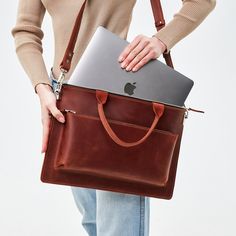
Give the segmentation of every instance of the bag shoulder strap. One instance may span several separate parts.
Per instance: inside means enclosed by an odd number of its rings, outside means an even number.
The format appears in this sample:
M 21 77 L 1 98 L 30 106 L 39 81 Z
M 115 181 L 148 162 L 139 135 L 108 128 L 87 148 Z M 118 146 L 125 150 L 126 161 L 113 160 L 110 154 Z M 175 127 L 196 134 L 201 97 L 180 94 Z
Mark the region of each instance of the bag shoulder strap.
M 71 66 L 71 62 L 73 57 L 74 51 L 74 49 L 79 31 L 83 14 L 85 6 L 87 0 L 85 0 L 82 5 L 78 15 L 75 22 L 70 38 L 68 45 L 64 54 L 63 60 L 61 61 L 60 66 L 61 70 L 65 72 L 68 72 Z M 151 2 L 152 9 L 155 22 L 155 26 L 157 30 L 157 31 L 163 27 L 165 26 L 165 21 L 164 19 L 161 5 L 160 0 L 150 0 Z M 163 56 L 165 60 L 167 65 L 173 68 L 173 64 L 171 59 L 170 52 L 168 53 L 163 53 Z
M 155 22 L 155 26 L 157 30 L 157 31 L 164 27 L 165 26 L 165 22 L 163 14 L 163 10 L 162 9 L 160 0 L 150 0 L 153 14 Z M 167 65 L 173 68 L 174 68 L 171 56 L 170 51 L 167 53 L 163 53 L 163 56 Z

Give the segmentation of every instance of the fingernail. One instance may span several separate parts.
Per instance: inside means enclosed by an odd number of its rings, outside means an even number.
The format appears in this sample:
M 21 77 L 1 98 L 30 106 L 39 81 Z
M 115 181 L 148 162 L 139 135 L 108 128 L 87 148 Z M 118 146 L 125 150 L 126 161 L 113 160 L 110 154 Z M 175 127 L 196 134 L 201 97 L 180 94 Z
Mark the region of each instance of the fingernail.
M 65 121 L 63 117 L 60 117 L 59 120 L 60 122 L 64 123 L 64 121 Z
M 126 63 L 122 63 L 121 66 L 123 69 L 126 65 Z
M 121 55 L 118 60 L 120 62 L 124 60 L 122 59 L 124 59 Z
M 137 68 L 134 67 L 132 70 L 133 72 L 137 71 Z
M 126 71 L 130 71 L 131 67 L 130 69 L 129 65 L 126 69 Z

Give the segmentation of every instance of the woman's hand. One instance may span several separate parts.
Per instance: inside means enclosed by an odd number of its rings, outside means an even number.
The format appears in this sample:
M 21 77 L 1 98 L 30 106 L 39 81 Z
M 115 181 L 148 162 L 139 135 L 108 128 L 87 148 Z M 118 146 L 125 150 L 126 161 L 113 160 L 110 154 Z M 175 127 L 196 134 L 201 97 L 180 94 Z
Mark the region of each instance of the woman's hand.
M 42 153 L 46 152 L 47 146 L 49 133 L 50 123 L 51 114 L 60 122 L 65 122 L 65 119 L 63 115 L 60 111 L 56 106 L 56 98 L 50 86 L 49 86 L 45 84 L 38 84 L 36 88 L 37 94 L 39 95 L 41 107 L 41 119 L 43 127 L 42 147 L 41 152 Z
M 145 64 L 152 59 L 155 59 L 159 57 L 166 49 L 166 45 L 160 40 L 156 37 L 155 36 L 151 37 L 148 37 L 144 35 L 140 34 L 141 35 L 136 36 L 132 42 L 127 45 L 120 55 L 118 59 L 119 62 L 122 62 L 121 65 L 122 68 L 126 68 L 126 71 L 136 71 L 142 67 Z

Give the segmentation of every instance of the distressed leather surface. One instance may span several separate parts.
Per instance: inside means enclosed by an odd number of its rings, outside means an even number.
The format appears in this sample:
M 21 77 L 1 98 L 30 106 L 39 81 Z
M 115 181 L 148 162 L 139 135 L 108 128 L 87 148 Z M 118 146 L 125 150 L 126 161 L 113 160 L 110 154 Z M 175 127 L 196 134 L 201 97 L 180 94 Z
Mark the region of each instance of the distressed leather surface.
M 139 146 L 125 148 L 120 146 L 113 141 L 106 132 L 99 119 L 96 95 L 96 91 L 77 87 L 72 85 L 64 84 L 61 93 L 61 99 L 57 101 L 57 106 L 62 111 L 65 109 L 76 111 L 76 114 L 63 112 L 66 118 L 66 122 L 62 124 L 52 117 L 50 127 L 48 148 L 45 154 L 41 175 L 41 180 L 46 183 L 86 187 L 147 196 L 166 199 L 171 199 L 173 194 L 183 127 L 183 122 L 185 113 L 184 109 L 164 105 L 164 111 L 151 135 Z M 119 137 L 128 142 L 133 142 L 143 137 L 153 122 L 154 118 L 152 103 L 137 99 L 110 94 L 104 107 L 104 111 L 111 127 Z M 79 30 L 86 0 L 85 0 L 77 17 L 63 58 L 60 67 L 66 71 L 69 71 L 74 52 L 74 48 Z M 165 23 L 161 7 L 159 0 L 151 0 L 152 9 L 157 30 L 164 27 Z M 167 66 L 174 67 L 169 53 L 163 53 Z
M 141 144 L 134 147 L 122 147 L 115 143 L 109 136 L 103 126 L 99 117 L 98 110 L 98 104 L 95 90 L 82 88 L 64 83 L 62 90 L 61 98 L 57 102 L 57 107 L 65 114 L 66 122 L 62 124 L 52 117 L 51 121 L 48 148 L 45 154 L 41 177 L 42 182 L 86 187 L 149 196 L 166 199 L 170 199 L 173 193 L 183 126 L 183 122 L 185 111 L 184 109 L 164 105 L 164 111 L 151 135 Z M 107 119 L 111 127 L 119 137 L 128 142 L 132 142 L 142 138 L 151 125 L 155 115 L 151 102 L 121 96 L 117 95 L 109 94 L 104 109 Z M 76 114 L 69 112 L 65 112 L 64 109 L 76 111 Z

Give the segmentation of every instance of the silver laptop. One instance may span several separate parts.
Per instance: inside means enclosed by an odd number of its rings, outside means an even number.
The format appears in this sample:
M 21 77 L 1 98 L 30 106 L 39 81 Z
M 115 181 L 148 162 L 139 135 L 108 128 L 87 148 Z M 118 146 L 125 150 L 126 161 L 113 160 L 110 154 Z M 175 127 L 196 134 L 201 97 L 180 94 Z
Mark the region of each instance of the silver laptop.
M 121 68 L 118 58 L 122 51 L 130 43 L 102 26 L 98 26 L 93 36 L 87 46 L 69 80 L 68 79 L 68 84 L 93 89 L 105 90 L 111 93 L 150 101 L 162 102 L 163 103 L 182 107 L 193 85 L 193 81 L 160 61 L 156 59 L 151 60 L 137 71 L 135 72 L 130 71 L 128 72 L 124 69 Z

